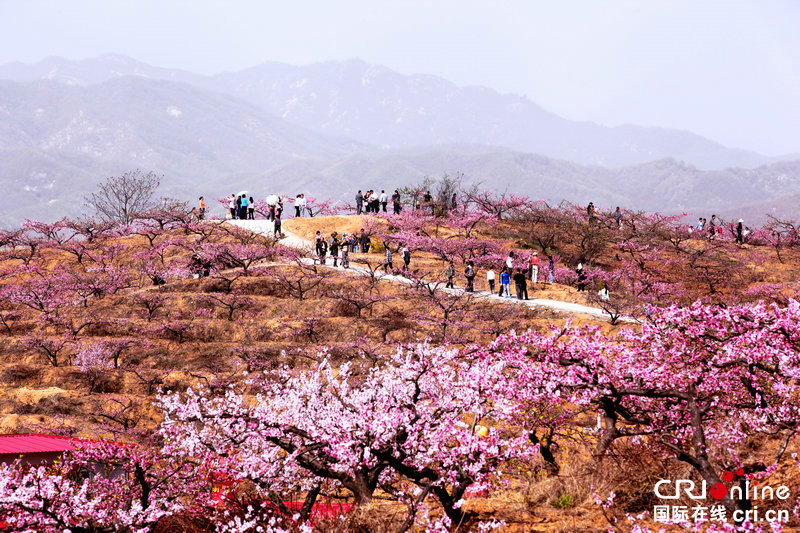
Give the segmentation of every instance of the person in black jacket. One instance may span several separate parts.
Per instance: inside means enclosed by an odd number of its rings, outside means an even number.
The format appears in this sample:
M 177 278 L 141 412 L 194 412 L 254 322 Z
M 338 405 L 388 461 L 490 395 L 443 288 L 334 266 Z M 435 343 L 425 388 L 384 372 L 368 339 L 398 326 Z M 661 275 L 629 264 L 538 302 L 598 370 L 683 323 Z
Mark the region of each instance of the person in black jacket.
M 465 277 L 467 281 L 467 285 L 466 290 L 468 292 L 474 292 L 474 284 L 473 286 L 475 275 L 474 265 L 473 261 L 469 261 L 465 270 Z
M 522 269 L 517 269 L 516 273 L 514 273 L 513 278 L 515 285 L 516 292 L 518 300 L 528 300 L 527 283 L 526 275 Z
M 582 263 L 579 263 L 576 270 L 577 278 L 577 288 L 578 292 L 584 292 L 586 285 L 586 275 L 584 271 Z

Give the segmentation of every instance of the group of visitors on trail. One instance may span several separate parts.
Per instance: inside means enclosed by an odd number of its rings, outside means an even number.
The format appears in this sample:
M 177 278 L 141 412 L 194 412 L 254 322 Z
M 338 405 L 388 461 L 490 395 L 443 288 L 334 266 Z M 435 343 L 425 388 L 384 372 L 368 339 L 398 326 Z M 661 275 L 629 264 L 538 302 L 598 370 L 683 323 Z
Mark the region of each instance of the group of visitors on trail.
M 396 188 L 390 198 L 383 189 L 379 194 L 374 190 L 371 189 L 362 194 L 362 190 L 358 190 L 355 197 L 356 215 L 360 215 L 364 213 L 372 213 L 387 212 L 387 207 L 390 199 L 391 199 L 394 214 L 399 214 L 402 208 L 399 191 Z
M 538 252 L 534 251 L 527 259 L 518 256 L 514 251 L 510 251 L 499 273 L 499 289 L 497 293 L 499 297 L 512 298 L 511 282 L 514 281 L 516 298 L 522 300 L 529 300 L 528 287 L 528 282 L 535 284 L 539 282 L 539 275 L 541 263 Z M 466 290 L 471 293 L 474 289 L 473 279 L 476 275 L 474 263 L 469 260 L 464 273 L 467 283 Z M 495 294 L 495 289 L 497 285 L 497 275 L 494 269 L 488 268 L 486 276 L 490 294 Z M 554 259 L 549 256 L 548 273 L 549 283 L 553 283 Z M 447 287 L 452 287 L 452 277 L 454 273 L 452 261 L 447 271 L 448 281 Z
M 230 197 L 228 206 L 230 211 L 230 218 L 240 220 L 254 220 L 255 202 L 252 196 L 248 196 L 246 192 L 237 194 L 233 193 Z
M 327 239 L 321 231 L 316 231 L 315 242 L 315 254 L 314 261 L 326 266 L 329 256 L 334 267 L 340 266 L 348 269 L 350 265 L 350 253 L 368 254 L 372 245 L 370 237 L 362 227 L 359 232 L 350 234 L 334 232 L 330 233 Z M 383 264 L 384 272 L 388 273 L 390 269 L 394 270 L 393 255 L 388 246 L 385 250 L 385 260 Z M 411 251 L 404 245 L 400 252 L 404 271 L 409 269 L 411 258 Z
M 689 234 L 696 235 L 700 238 L 704 237 L 709 240 L 713 240 L 717 237 L 723 235 L 723 225 L 717 218 L 716 214 L 712 214 L 711 220 L 701 217 L 698 218 L 698 222 L 694 225 L 688 227 Z M 741 217 L 732 229 L 735 236 L 735 242 L 738 244 L 743 244 L 745 238 L 750 232 L 749 228 L 744 227 L 744 221 Z

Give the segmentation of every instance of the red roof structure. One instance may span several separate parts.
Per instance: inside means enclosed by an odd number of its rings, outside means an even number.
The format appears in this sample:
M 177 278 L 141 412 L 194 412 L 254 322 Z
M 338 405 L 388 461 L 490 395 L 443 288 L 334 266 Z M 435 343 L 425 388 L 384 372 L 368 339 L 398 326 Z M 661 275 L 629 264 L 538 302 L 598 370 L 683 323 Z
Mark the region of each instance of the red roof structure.
M 11 454 L 18 455 L 32 453 L 61 452 L 75 450 L 74 441 L 84 441 L 84 439 L 69 437 L 51 435 L 28 433 L 21 434 L 0 434 L 0 455 Z
M 23 433 L 19 434 L 0 434 L 0 464 L 8 464 L 19 458 L 26 464 L 40 464 L 50 462 L 58 458 L 65 452 L 75 450 L 82 446 L 104 443 L 108 443 L 118 446 L 133 446 L 133 444 L 53 435 L 30 433 Z

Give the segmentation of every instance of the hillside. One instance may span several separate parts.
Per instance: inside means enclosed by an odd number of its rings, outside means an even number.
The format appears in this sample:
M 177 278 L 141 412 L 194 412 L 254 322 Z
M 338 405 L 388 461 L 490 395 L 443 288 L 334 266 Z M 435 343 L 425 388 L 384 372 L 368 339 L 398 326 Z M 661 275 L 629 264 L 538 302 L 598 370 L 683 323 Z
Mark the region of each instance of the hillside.
M 183 209 L 144 212 L 130 227 L 79 219 L 27 224 L 19 231 L 0 233 L 0 427 L 4 433 L 30 431 L 109 438 L 139 445 L 111 451 L 117 469 L 137 468 L 153 486 L 148 512 L 130 519 L 149 528 L 183 519 L 181 531 L 201 531 L 204 523 L 224 524 L 233 515 L 265 527 L 271 519 L 292 528 L 298 519 L 317 531 L 330 530 L 329 518 L 310 511 L 348 504 L 341 531 L 398 531 L 407 519 L 418 529 L 442 527 L 451 531 L 479 531 L 479 523 L 503 520 L 505 531 L 603 531 L 626 515 L 653 511 L 655 480 L 718 475 L 735 460 L 761 483 L 795 485 L 800 475 L 793 460 L 796 386 L 791 376 L 799 374 L 800 310 L 795 272 L 800 256 L 800 237 L 787 230 L 776 247 L 769 228 L 758 229 L 737 244 L 732 224 L 723 222 L 720 233 L 688 233 L 680 220 L 639 211 L 597 211 L 593 217 L 579 206 L 554 206 L 482 191 L 454 210 L 440 203 L 415 209 L 407 203 L 400 215 L 287 218 L 282 229 L 293 238 L 280 240 L 248 230 L 269 226 L 263 221 L 199 221 Z M 487 290 L 486 270 L 526 269 L 534 251 L 541 257 L 537 282 L 527 282 L 531 296 L 604 308 L 605 317 L 564 313 L 464 288 L 467 265 L 475 265 L 477 291 Z M 118 488 L 110 479 L 82 490 L 56 491 L 66 522 L 116 520 L 127 498 L 141 498 L 136 481 Z M 296 245 L 317 235 L 362 234 L 366 252 L 349 251 L 350 269 Z M 692 435 L 708 434 L 712 474 L 699 472 L 684 454 L 698 454 Z M 0 478 L 15 496 L 0 507 L 22 517 L 16 474 L 0 467 Z M 79 500 L 87 492 L 113 510 L 99 518 Z M 310 503 L 291 522 L 287 501 Z M 694 400 L 704 405 L 698 420 L 686 422 Z M 763 508 L 790 509 L 791 501 L 760 502 Z M 453 261 L 455 289 L 447 289 L 449 261 Z M 606 510 L 593 502 L 618 495 Z M 101 449 L 89 452 L 94 461 L 108 460 Z M 411 249 L 409 267 L 403 266 L 402 248 Z M 417 494 L 419 506 L 407 506 L 407 494 Z M 31 520 L 51 519 L 29 509 Z M 435 482 L 439 490 L 414 492 Z M 395 265 L 384 267 L 389 249 Z M 648 514 L 638 524 L 653 525 Z
M 27 65 L 15 63 L 0 67 L 0 78 L 21 81 L 47 79 L 80 85 L 91 85 L 122 76 L 138 76 L 150 79 L 175 80 L 240 98 L 303 127 L 329 135 L 354 139 L 366 144 L 393 149 L 420 146 L 432 147 L 458 143 L 502 147 L 590 165 L 625 166 L 670 157 L 704 169 L 759 166 L 776 160 L 752 152 L 728 148 L 689 132 L 627 125 L 610 128 L 592 123 L 570 121 L 549 112 L 523 96 L 501 94 L 486 87 L 459 87 L 444 79 L 428 75 L 404 75 L 387 68 L 355 60 L 298 66 L 270 62 L 238 72 L 228 72 L 208 77 L 177 70 L 153 67 L 123 56 L 108 55 L 82 61 L 48 58 L 37 64 Z

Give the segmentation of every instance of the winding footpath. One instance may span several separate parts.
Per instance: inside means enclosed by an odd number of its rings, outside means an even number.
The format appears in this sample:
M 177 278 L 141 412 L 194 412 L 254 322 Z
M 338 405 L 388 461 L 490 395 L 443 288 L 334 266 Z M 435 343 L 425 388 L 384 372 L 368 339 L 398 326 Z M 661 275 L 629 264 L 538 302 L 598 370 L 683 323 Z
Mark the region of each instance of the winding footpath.
M 560 313 L 571 314 L 580 314 L 609 319 L 609 314 L 602 309 L 564 301 L 534 298 L 529 300 L 521 300 L 514 298 L 507 298 L 485 291 L 476 291 L 472 294 L 477 298 L 483 298 L 493 301 L 517 305 L 525 305 L 532 308 L 547 308 Z M 310 255 L 305 261 L 311 264 L 314 260 L 314 243 L 290 232 L 282 231 L 284 238 L 279 241 L 282 245 L 306 252 Z M 230 220 L 226 222 L 259 234 L 269 236 L 274 236 L 274 224 L 268 220 Z M 379 277 L 394 282 L 408 284 L 414 284 L 413 280 L 400 275 L 375 272 Z M 356 274 L 370 275 L 370 271 L 366 268 L 352 265 L 346 270 L 331 265 L 328 267 Z M 452 289 L 441 287 L 437 289 L 446 293 L 461 294 L 465 292 L 464 288 L 458 286 Z M 619 317 L 619 322 L 638 322 L 630 317 Z M 359 255 L 356 255 L 350 262 L 355 262 Z

